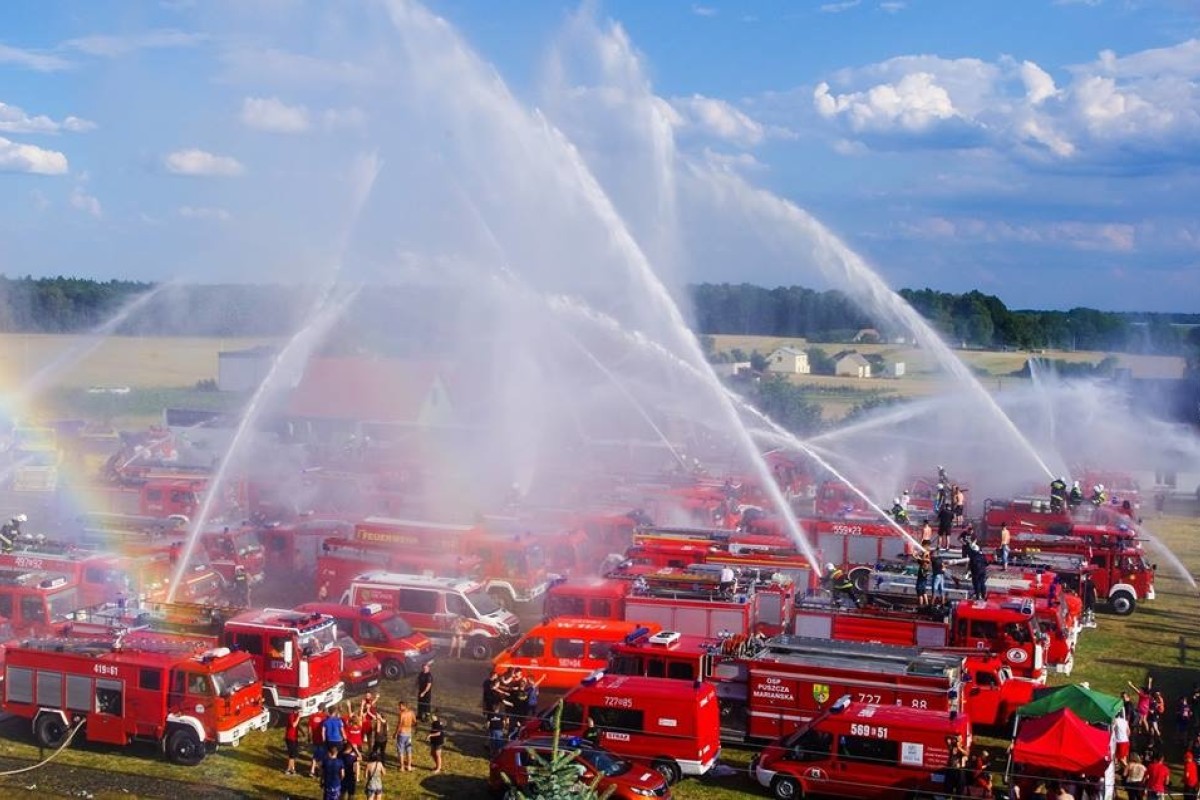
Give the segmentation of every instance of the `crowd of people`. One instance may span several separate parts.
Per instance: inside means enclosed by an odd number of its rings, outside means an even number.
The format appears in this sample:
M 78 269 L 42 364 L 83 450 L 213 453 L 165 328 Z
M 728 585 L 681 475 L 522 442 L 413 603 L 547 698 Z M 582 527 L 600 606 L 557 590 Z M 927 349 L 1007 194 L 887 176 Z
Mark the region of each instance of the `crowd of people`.
M 539 686 L 543 678 L 532 679 L 519 668 L 509 668 L 502 673 L 490 675 L 483 683 L 482 706 L 489 743 L 489 753 L 494 756 L 503 748 L 510 735 L 536 713 L 539 697 Z

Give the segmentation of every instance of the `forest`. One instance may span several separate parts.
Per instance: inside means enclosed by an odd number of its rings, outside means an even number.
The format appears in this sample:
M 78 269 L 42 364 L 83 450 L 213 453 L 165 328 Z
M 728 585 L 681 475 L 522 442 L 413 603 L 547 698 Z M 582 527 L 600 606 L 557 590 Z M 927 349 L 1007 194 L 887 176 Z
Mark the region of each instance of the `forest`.
M 1077 307 L 1067 311 L 1009 309 L 999 298 L 976 291 L 955 294 L 926 289 L 901 289 L 899 294 L 953 345 L 987 349 L 1053 349 L 1188 355 L 1200 348 L 1200 314 L 1117 313 Z M 686 287 L 698 333 L 803 337 L 814 343 L 848 341 L 865 328 L 874 330 L 885 342 L 912 335 L 866 313 L 843 293 L 795 286 L 766 288 L 750 284 L 706 283 Z M 221 336 L 285 336 L 298 326 L 309 288 L 264 285 L 192 285 L 165 292 L 118 332 L 127 334 Z M 0 331 L 24 333 L 82 333 L 102 324 L 135 296 L 155 287 L 151 283 L 117 280 L 101 281 L 71 277 L 0 277 Z M 454 306 L 450 292 L 424 288 L 411 290 L 438 295 L 409 308 L 439 308 L 438 319 L 427 319 L 433 326 L 444 325 Z

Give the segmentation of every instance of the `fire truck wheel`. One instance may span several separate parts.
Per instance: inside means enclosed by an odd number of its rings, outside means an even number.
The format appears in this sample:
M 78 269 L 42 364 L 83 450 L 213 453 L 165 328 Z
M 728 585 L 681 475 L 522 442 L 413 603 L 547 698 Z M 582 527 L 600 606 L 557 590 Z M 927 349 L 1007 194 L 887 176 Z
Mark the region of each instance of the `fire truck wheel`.
M 785 777 L 781 777 L 776 779 L 772 785 L 772 791 L 774 796 L 780 800 L 800 800 L 803 796 L 802 790 L 798 782 L 791 778 Z
M 1130 592 L 1122 590 L 1114 593 L 1109 599 L 1109 603 L 1112 610 L 1116 615 L 1126 616 L 1132 614 L 1136 605 L 1136 601 L 1134 597 Z
M 472 659 L 479 660 L 486 660 L 491 658 L 493 654 L 490 640 L 486 637 L 482 636 L 473 636 L 468 639 L 466 647 L 467 652 Z
M 403 663 L 396 659 L 386 659 L 382 666 L 382 674 L 385 679 L 390 680 L 397 680 L 405 676 L 405 669 Z
M 652 763 L 653 768 L 661 775 L 668 785 L 672 785 L 678 782 L 682 778 L 680 769 L 674 761 L 669 759 L 657 759 Z
M 194 766 L 200 763 L 205 755 L 204 746 L 195 732 L 189 728 L 180 728 L 174 730 L 168 735 L 167 746 L 167 756 L 172 763 L 185 766 Z
M 41 747 L 58 749 L 66 739 L 69 729 L 67 725 L 58 714 L 45 713 L 37 718 L 34 727 L 35 738 Z

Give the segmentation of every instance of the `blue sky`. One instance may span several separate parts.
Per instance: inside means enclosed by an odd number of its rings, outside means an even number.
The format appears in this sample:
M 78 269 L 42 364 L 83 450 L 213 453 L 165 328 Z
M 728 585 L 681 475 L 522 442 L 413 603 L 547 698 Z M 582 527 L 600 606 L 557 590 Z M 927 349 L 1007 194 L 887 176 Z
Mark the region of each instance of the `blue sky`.
M 629 165 L 647 152 L 657 122 L 666 128 L 674 188 L 677 213 L 672 247 L 645 246 L 669 261 L 673 280 L 821 285 L 829 279 L 806 267 L 803 246 L 763 246 L 765 221 L 748 214 L 736 230 L 714 202 L 702 208 L 707 176 L 725 176 L 807 208 L 875 266 L 890 285 L 993 293 L 1013 307 L 1198 311 L 1200 303 L 1200 11 L 1185 0 L 846 0 L 842 2 L 607 2 L 584 10 L 567 3 L 446 0 L 427 6 L 456 29 L 532 114 L 540 113 L 575 143 L 635 234 L 653 239 L 657 224 L 645 211 L 645 197 L 664 190 Z M 415 187 L 440 180 L 429 162 L 445 157 L 412 127 L 444 124 L 411 105 L 421 63 L 403 59 L 392 2 L 338 5 L 291 0 L 5 3 L 0 14 L 0 273 L 259 281 L 312 277 L 333 257 L 371 263 L 367 275 L 392 274 L 446 253 L 416 220 L 437 197 Z M 364 153 L 380 154 L 385 185 L 347 222 L 355 165 Z M 639 128 L 630 109 L 651 109 L 652 123 Z M 471 92 L 449 82 L 443 90 L 470 100 Z

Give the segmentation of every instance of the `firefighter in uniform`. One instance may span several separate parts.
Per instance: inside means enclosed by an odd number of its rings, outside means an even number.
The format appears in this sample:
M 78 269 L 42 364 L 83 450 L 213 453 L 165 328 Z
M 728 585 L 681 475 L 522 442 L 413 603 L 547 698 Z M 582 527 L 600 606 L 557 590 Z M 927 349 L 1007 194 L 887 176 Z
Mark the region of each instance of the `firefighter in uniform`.
M 1058 477 L 1050 483 L 1050 503 L 1052 511 L 1058 512 L 1063 510 L 1067 499 L 1067 485 L 1064 478 Z
M 831 563 L 827 563 L 825 581 L 830 591 L 834 605 L 840 605 L 840 598 L 847 597 L 856 608 L 860 606 L 858 592 L 853 582 L 845 571 Z
M 250 592 L 249 579 L 244 566 L 240 565 L 235 567 L 234 582 L 234 592 L 235 602 L 242 607 L 249 607 L 250 603 Z
M 896 523 L 903 525 L 907 525 L 909 521 L 907 510 L 904 503 L 901 502 L 901 498 L 895 497 L 891 510 L 891 514 Z
M 9 521 L 0 526 L 0 551 L 7 553 L 13 551 L 15 543 L 21 534 L 21 524 L 27 521 L 27 516 L 24 514 L 18 514 Z
M 1104 506 L 1107 502 L 1107 496 L 1103 484 L 1096 484 L 1093 488 L 1092 495 L 1090 499 L 1091 503 L 1095 506 Z
M 1069 492 L 1068 499 L 1067 501 L 1070 508 L 1076 508 L 1082 505 L 1084 498 L 1079 481 L 1075 480 Z

